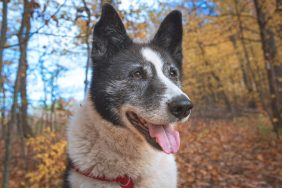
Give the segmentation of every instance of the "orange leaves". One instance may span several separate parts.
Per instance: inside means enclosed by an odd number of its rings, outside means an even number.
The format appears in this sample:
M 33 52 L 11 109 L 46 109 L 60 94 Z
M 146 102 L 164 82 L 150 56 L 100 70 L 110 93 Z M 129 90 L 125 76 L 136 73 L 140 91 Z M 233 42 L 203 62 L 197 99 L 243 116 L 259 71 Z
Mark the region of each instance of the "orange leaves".
M 126 29 L 130 31 L 129 34 L 131 38 L 140 39 L 144 39 L 146 37 L 146 33 L 147 25 L 146 23 L 136 23 L 131 21 L 127 21 L 125 24 Z
M 31 0 L 30 3 L 31 9 L 35 9 L 40 8 L 40 4 L 34 0 Z
M 256 159 L 260 161 L 264 161 L 264 159 L 263 155 L 259 154 L 256 156 Z
M 231 185 L 231 187 L 229 188 L 242 188 L 239 186 L 235 185 Z
M 58 16 L 53 15 L 52 14 L 51 19 L 56 22 L 56 26 L 60 25 L 59 24 L 59 21 L 57 17 Z
M 80 36 L 87 36 L 88 30 L 88 22 L 87 20 L 79 19 L 76 21 L 76 24 L 80 30 Z M 84 40 L 83 42 L 85 42 Z

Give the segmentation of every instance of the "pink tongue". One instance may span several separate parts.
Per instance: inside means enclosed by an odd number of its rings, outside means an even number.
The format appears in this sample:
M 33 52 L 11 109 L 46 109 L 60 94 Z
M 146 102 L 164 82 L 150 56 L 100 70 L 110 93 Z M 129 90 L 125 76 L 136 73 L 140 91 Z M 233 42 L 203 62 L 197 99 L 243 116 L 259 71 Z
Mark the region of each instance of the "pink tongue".
M 179 150 L 180 142 L 179 132 L 173 129 L 171 125 L 149 125 L 149 131 L 150 135 L 152 138 L 156 138 L 157 143 L 160 145 L 164 152 L 168 154 L 175 153 Z

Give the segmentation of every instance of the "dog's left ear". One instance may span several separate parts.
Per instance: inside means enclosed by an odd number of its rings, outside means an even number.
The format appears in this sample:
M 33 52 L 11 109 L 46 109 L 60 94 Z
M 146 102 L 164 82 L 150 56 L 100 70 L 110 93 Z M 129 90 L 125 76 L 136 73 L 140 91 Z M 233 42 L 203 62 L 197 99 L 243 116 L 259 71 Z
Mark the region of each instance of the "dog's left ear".
M 167 15 L 161 24 L 155 36 L 152 41 L 152 43 L 160 47 L 169 51 L 174 59 L 181 64 L 182 60 L 182 36 L 183 32 L 182 23 L 182 15 L 180 11 L 176 10 L 173 11 Z

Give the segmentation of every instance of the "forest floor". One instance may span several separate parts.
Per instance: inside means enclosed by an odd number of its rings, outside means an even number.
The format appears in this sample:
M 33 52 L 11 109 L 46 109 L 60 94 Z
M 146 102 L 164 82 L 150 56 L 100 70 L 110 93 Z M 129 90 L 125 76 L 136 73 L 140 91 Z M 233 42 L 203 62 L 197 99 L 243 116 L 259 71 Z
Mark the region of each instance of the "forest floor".
M 282 139 L 277 139 L 267 119 L 261 116 L 250 117 L 236 118 L 232 120 L 215 120 L 191 119 L 187 126 L 181 126 L 181 149 L 177 156 L 178 165 L 180 178 L 179 183 L 179 187 L 184 188 L 206 188 L 204 187 L 220 188 L 282 188 Z
M 179 187 L 182 188 L 240 188 L 282 188 L 282 139 L 277 139 L 273 133 L 269 122 L 265 117 L 256 115 L 231 119 L 213 119 L 191 118 L 188 124 L 179 126 L 181 138 L 181 148 L 176 157 L 179 171 Z M 23 181 L 25 172 L 25 164 L 20 154 L 21 150 L 20 144 L 16 142 L 13 146 L 13 153 L 11 177 L 11 188 L 22 187 L 20 183 Z M 0 161 L 3 165 L 3 139 L 0 143 Z M 27 187 L 55 187 L 45 183 L 35 186 L 31 185 Z M 60 157 L 62 162 L 65 156 L 63 152 Z M 60 181 L 60 177 L 56 176 L 58 182 Z M 54 164 L 59 163 L 57 158 Z M 2 184 L 2 177 L 0 177 L 0 181 Z M 0 172 L 2 175 L 2 167 Z

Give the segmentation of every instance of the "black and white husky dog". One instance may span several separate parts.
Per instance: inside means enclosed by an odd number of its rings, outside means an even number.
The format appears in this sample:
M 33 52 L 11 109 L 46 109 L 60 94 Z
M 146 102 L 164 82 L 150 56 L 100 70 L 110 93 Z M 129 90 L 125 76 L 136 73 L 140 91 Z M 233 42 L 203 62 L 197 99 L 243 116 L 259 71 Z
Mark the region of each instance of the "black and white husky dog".
M 168 14 L 161 24 L 156 34 L 150 42 L 144 43 L 136 43 L 130 39 L 118 14 L 110 4 L 103 5 L 101 18 L 95 26 L 94 30 L 92 52 L 92 59 L 93 73 L 88 97 L 77 109 L 69 123 L 67 131 L 69 164 L 65 180 L 65 187 L 80 188 L 98 188 L 102 187 L 109 188 L 116 187 L 163 188 L 177 188 L 177 170 L 174 154 L 179 150 L 180 142 L 179 132 L 174 127 L 179 122 L 185 122 L 190 115 L 192 104 L 189 98 L 180 88 L 182 72 L 182 14 L 176 10 Z

